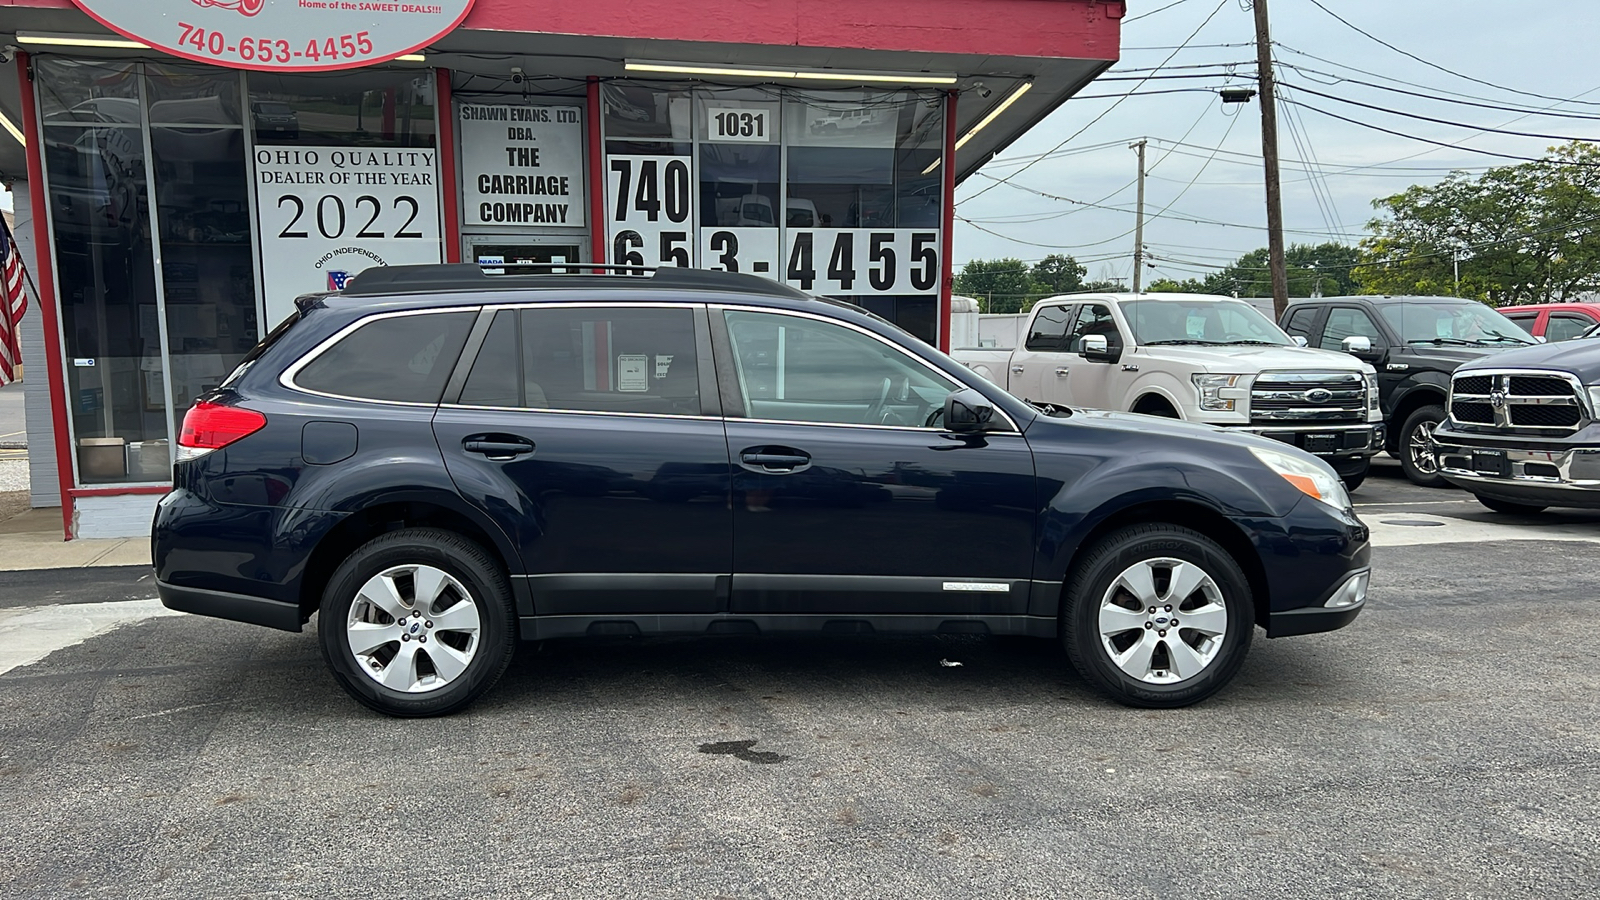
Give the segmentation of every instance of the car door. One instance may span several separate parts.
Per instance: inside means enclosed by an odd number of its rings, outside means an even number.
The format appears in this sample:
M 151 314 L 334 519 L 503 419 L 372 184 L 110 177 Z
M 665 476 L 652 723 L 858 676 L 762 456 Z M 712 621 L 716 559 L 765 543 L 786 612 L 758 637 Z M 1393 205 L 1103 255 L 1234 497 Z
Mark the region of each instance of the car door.
M 960 437 L 938 426 L 946 395 L 963 386 L 912 353 L 862 326 L 800 312 L 713 306 L 711 314 L 733 474 L 733 576 L 731 612 L 841 616 L 1025 614 L 1031 572 L 1037 502 L 1031 450 L 1017 431 Z
M 1547 341 L 1554 342 L 1571 340 L 1580 336 L 1596 324 L 1594 319 L 1582 314 L 1565 312 L 1551 311 L 1545 324 L 1543 334 Z
M 1068 403 L 1064 354 L 1065 333 L 1070 329 L 1075 309 L 1073 304 L 1051 304 L 1041 307 L 1029 323 L 1028 332 L 1022 344 L 1012 355 L 1007 383 L 1009 392 L 1020 398 L 1064 404 Z
M 1541 311 L 1521 311 L 1501 310 L 1502 314 L 1508 319 L 1531 335 L 1538 336 L 1545 335 L 1548 321 L 1542 326 L 1540 320 L 1545 319 L 1547 314 Z M 1552 337 L 1548 340 L 1557 340 Z
M 1105 337 L 1111 347 L 1128 347 L 1128 342 L 1117 322 L 1110 303 L 1101 301 L 1081 303 L 1068 333 L 1057 376 L 1064 379 L 1071 405 L 1096 409 L 1122 409 L 1127 399 L 1119 388 L 1132 375 L 1123 377 L 1120 364 L 1085 359 L 1080 354 L 1085 336 L 1096 335 Z
M 464 497 L 484 510 L 518 545 L 539 614 L 703 613 L 720 611 L 731 567 L 730 468 L 710 354 L 704 307 L 690 304 L 543 303 L 500 309 L 474 333 L 476 356 L 460 384 L 451 386 L 433 424 L 449 472 Z

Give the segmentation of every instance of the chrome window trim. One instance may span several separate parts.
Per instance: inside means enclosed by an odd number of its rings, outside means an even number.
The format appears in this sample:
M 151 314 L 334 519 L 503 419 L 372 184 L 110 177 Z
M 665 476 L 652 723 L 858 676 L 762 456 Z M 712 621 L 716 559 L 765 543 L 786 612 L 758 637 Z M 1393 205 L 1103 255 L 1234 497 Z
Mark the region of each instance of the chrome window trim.
M 442 410 L 458 410 L 536 414 L 549 414 L 603 416 L 704 421 L 721 421 L 723 417 L 702 415 L 590 410 L 544 407 L 513 407 L 452 403 L 442 403 L 437 406 Z
M 809 319 L 854 330 L 895 350 L 916 364 L 933 373 L 941 379 L 952 382 L 962 388 L 980 390 L 975 386 L 932 366 L 900 345 L 862 326 L 834 317 L 783 308 L 721 303 L 708 303 L 709 309 L 718 313 L 729 311 L 762 313 Z M 924 433 L 946 433 L 949 429 L 920 426 L 896 426 L 859 423 L 843 423 L 761 419 L 744 416 L 740 417 L 727 417 L 732 421 L 769 422 L 776 424 L 809 425 L 824 427 L 841 427 L 883 429 Z M 994 405 L 995 412 L 1003 417 L 1011 432 L 1019 434 L 1023 431 L 1002 407 Z
M 413 408 L 435 408 L 440 404 L 425 402 L 386 400 L 339 394 L 307 388 L 298 384 L 294 379 L 300 372 L 332 347 L 357 330 L 380 320 L 413 316 L 455 313 L 470 313 L 476 316 L 482 309 L 482 304 L 475 306 L 432 307 L 424 309 L 402 310 L 372 314 L 358 319 L 331 335 L 281 373 L 278 379 L 281 386 L 291 390 L 310 395 L 353 402 L 370 403 Z M 459 362 L 459 358 L 452 363 L 452 367 Z

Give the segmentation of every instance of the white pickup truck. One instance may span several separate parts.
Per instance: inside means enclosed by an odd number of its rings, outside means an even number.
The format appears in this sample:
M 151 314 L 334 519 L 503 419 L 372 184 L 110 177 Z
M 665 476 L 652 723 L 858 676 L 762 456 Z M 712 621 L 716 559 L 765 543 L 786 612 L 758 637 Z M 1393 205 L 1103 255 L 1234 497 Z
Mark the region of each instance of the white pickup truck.
M 1225 297 L 1190 294 L 1092 294 L 1054 296 L 1035 303 L 1025 329 L 1023 346 L 1013 349 L 955 349 L 951 356 L 1020 398 L 1059 405 L 1149 414 L 1250 431 L 1294 445 L 1325 459 L 1352 490 L 1365 478 L 1371 457 L 1383 448 L 1385 438 L 1374 367 L 1344 353 L 1305 348 L 1247 302 Z

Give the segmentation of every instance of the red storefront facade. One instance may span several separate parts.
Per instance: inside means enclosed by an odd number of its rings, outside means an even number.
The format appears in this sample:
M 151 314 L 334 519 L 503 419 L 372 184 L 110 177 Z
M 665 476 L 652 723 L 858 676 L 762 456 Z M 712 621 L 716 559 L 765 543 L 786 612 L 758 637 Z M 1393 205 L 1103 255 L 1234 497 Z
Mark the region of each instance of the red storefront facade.
M 0 78 L 0 108 L 21 139 L 0 134 L 0 173 L 14 189 L 21 241 L 43 301 L 24 329 L 34 505 L 61 503 L 66 537 L 144 533 L 155 498 L 168 488 L 174 432 L 193 396 L 219 382 L 301 293 L 335 288 L 368 265 L 473 260 L 493 272 L 591 262 L 738 269 L 855 302 L 942 346 L 948 341 L 954 187 L 1116 60 L 1121 0 L 708 0 L 692 4 L 662 0 L 475 0 L 459 26 L 408 58 L 332 72 L 253 71 L 205 63 L 206 41 L 187 59 L 131 43 L 65 0 L 0 0 L 0 42 L 15 49 Z M 175 8 L 226 5 L 212 0 L 154 0 Z

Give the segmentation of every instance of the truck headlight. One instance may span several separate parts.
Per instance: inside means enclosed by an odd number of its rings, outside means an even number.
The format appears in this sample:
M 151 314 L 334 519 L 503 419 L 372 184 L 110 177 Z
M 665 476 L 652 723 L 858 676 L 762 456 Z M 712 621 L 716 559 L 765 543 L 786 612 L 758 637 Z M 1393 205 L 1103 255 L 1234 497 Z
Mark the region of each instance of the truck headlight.
M 1600 415 L 1600 385 L 1588 386 L 1587 390 L 1591 405 L 1591 411 Z
M 1351 501 L 1342 481 L 1326 464 L 1312 457 L 1252 446 L 1250 450 L 1255 457 L 1270 469 L 1302 492 L 1341 511 L 1351 508 Z
M 1369 421 L 1376 421 L 1381 418 L 1379 385 L 1375 373 L 1365 373 L 1364 377 L 1367 400 L 1367 408 L 1369 415 Z
M 1192 380 L 1198 392 L 1200 409 L 1212 411 L 1232 411 L 1236 409 L 1236 401 L 1244 398 L 1245 394 L 1244 389 L 1238 385 L 1246 376 L 1239 374 L 1194 374 Z

